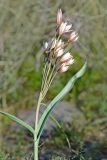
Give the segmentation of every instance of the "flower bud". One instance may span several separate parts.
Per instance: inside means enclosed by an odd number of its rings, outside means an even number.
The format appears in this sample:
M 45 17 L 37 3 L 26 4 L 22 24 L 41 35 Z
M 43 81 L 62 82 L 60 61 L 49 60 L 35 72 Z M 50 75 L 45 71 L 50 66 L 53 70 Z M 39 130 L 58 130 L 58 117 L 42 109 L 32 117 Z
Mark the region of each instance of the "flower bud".
M 45 51 L 48 50 L 49 45 L 47 41 L 46 43 L 45 41 L 44 48 Z
M 70 30 L 72 26 L 72 23 L 71 25 L 67 25 L 67 22 L 62 22 L 59 28 L 59 35 L 61 35 L 65 33 L 72 31 Z
M 65 28 L 65 32 L 64 30 L 65 33 L 71 31 L 70 28 L 71 30 L 72 25 L 71 23 L 71 25 L 67 25 Z
M 63 63 L 61 66 L 59 71 L 62 72 L 66 72 L 69 68 L 70 67 L 65 64 L 67 63 Z
M 66 54 L 62 56 L 61 61 L 61 62 L 65 62 L 72 58 L 71 54 L 68 52 Z
M 56 44 L 56 49 L 63 48 L 64 46 L 64 42 L 62 42 L 61 38 Z
M 62 22 L 59 28 L 59 35 L 62 35 L 64 33 L 65 29 L 65 28 L 67 24 L 68 23 L 64 22 L 66 23 Z
M 59 9 L 57 15 L 57 25 L 60 25 L 62 22 L 62 11 L 63 10 Z
M 67 62 L 66 60 L 66 65 L 70 65 L 74 63 L 74 60 L 72 56 L 71 59 L 70 58 Z
M 78 40 L 79 37 L 77 33 L 76 32 L 72 32 L 69 39 L 70 42 L 74 42 Z
M 63 49 L 57 49 L 55 52 L 56 57 L 58 57 L 62 56 L 64 52 L 63 53 Z

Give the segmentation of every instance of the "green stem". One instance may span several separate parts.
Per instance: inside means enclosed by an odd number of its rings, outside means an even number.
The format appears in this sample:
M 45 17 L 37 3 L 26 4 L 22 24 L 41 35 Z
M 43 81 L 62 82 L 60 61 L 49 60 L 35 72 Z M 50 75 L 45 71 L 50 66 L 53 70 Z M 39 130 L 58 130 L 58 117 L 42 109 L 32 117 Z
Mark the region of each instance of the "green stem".
M 34 160 L 38 160 L 38 149 L 39 141 L 37 140 L 37 136 L 35 136 L 34 139 Z
M 39 140 L 37 136 L 38 132 L 37 133 L 38 129 L 38 125 L 39 111 L 40 108 L 42 97 L 41 91 L 40 93 L 37 106 L 36 113 L 35 127 L 34 140 L 34 160 L 38 160 L 38 150 Z
M 46 63 L 43 70 L 42 74 L 42 78 L 41 91 L 42 91 L 44 83 L 45 83 L 46 74 L 47 66 L 48 68 L 48 63 Z

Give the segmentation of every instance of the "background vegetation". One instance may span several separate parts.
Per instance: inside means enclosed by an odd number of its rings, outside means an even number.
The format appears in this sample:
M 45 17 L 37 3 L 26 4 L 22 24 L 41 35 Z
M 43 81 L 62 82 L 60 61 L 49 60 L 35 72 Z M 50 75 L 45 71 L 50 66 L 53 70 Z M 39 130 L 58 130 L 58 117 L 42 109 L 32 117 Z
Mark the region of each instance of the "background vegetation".
M 76 60 L 75 65 L 65 74 L 58 77 L 48 94 L 47 101 L 53 98 L 63 87 L 67 81 L 81 66 L 85 57 L 88 57 L 88 69 L 85 75 L 75 86 L 72 93 L 71 93 L 64 99 L 72 105 L 76 107 L 82 114 L 82 119 L 74 118 L 72 123 L 68 124 L 63 127 L 75 152 L 68 149 L 61 148 L 61 146 L 67 146 L 67 145 L 62 132 L 57 130 L 46 138 L 45 143 L 41 148 L 47 150 L 50 146 L 55 149 L 59 146 L 59 152 L 67 149 L 65 156 L 70 150 L 70 155 L 74 155 L 75 159 L 79 157 L 86 159 L 100 160 L 107 157 L 107 140 L 106 138 L 107 130 L 107 71 L 106 67 L 107 61 L 107 1 L 105 0 L 57 0 L 10 0 L 0 0 L 0 109 L 8 111 L 16 114 L 23 109 L 27 110 L 32 107 L 36 106 L 36 99 L 39 91 L 41 76 L 41 63 L 42 47 L 44 42 L 53 36 L 54 32 L 53 31 L 55 26 L 57 9 L 62 8 L 66 16 L 70 18 L 70 19 L 80 36 L 79 41 L 72 48 L 72 52 Z M 29 156 L 32 151 L 32 146 L 25 147 L 26 145 L 25 139 L 27 139 L 27 144 L 32 142 L 30 136 L 25 135 L 25 131 L 17 131 L 13 133 L 8 127 L 12 122 L 6 118 L 0 117 L 1 119 L 0 131 L 2 130 L 0 137 L 2 145 L 1 150 L 1 156 L 3 157 L 4 153 L 8 158 L 8 153 L 11 158 L 9 159 L 22 159 L 29 150 Z M 9 136 L 13 134 L 15 140 L 14 149 L 8 151 L 7 146 Z M 22 147 L 24 151 L 19 151 Z M 2 135 L 5 137 L 3 141 Z M 8 133 L 8 138 L 6 137 Z

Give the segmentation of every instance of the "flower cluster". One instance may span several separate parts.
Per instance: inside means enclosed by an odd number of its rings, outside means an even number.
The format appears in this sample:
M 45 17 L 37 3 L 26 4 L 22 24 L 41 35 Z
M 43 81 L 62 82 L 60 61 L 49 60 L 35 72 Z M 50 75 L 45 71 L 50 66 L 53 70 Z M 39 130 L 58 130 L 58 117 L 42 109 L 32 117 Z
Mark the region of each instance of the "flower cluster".
M 72 24 L 67 24 L 69 23 L 63 20 L 63 15 L 61 9 L 59 9 L 57 15 L 57 21 L 56 34 L 54 38 L 49 42 L 46 42 L 44 46 L 44 50 L 45 56 L 47 62 L 51 63 L 52 67 L 54 66 L 56 67 L 54 67 L 56 72 L 64 72 L 68 70 L 70 65 L 72 65 L 74 63 L 74 59 L 70 52 L 65 52 L 66 47 L 71 43 L 72 43 L 78 40 L 78 34 L 74 31 L 72 29 Z M 69 36 L 70 37 L 65 40 L 64 37 L 64 35 L 67 33 Z

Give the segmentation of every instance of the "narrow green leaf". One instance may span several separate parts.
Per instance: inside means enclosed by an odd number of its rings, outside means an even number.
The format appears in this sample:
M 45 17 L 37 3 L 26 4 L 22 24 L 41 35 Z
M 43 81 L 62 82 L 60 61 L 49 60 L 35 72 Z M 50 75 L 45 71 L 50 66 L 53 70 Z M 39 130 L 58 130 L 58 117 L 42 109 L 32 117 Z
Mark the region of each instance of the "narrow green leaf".
M 32 133 L 34 134 L 34 130 L 31 126 L 20 119 L 6 112 L 0 111 L 0 113 L 6 116 L 12 120 L 16 122 L 27 129 Z
M 61 129 L 61 131 L 64 135 L 68 145 L 69 149 L 71 149 L 71 147 L 68 137 L 65 132 L 62 126 L 53 115 L 49 114 L 51 115 L 49 115 L 52 120 L 56 125 L 59 129 L 60 131 Z M 41 104 L 45 106 L 47 105 L 43 103 L 42 103 Z M 42 113 L 42 112 L 41 111 L 41 113 Z
M 66 85 L 62 90 L 50 103 L 47 107 L 40 119 L 39 121 L 38 128 L 38 138 L 39 138 L 41 134 L 44 127 L 46 121 L 50 113 L 54 108 L 59 101 L 73 88 L 74 84 L 78 78 L 79 78 L 85 73 L 87 66 L 87 62 L 85 62 L 85 63 L 81 69 L 70 79 Z
M 63 128 L 62 127 L 55 117 L 51 115 L 50 116 L 50 117 L 55 124 L 56 124 L 59 129 Z
M 57 126 L 62 132 L 63 133 L 68 144 L 69 149 L 71 149 L 70 141 L 69 141 L 68 137 L 65 132 L 62 126 L 57 120 L 54 116 L 50 115 L 50 117 Z

